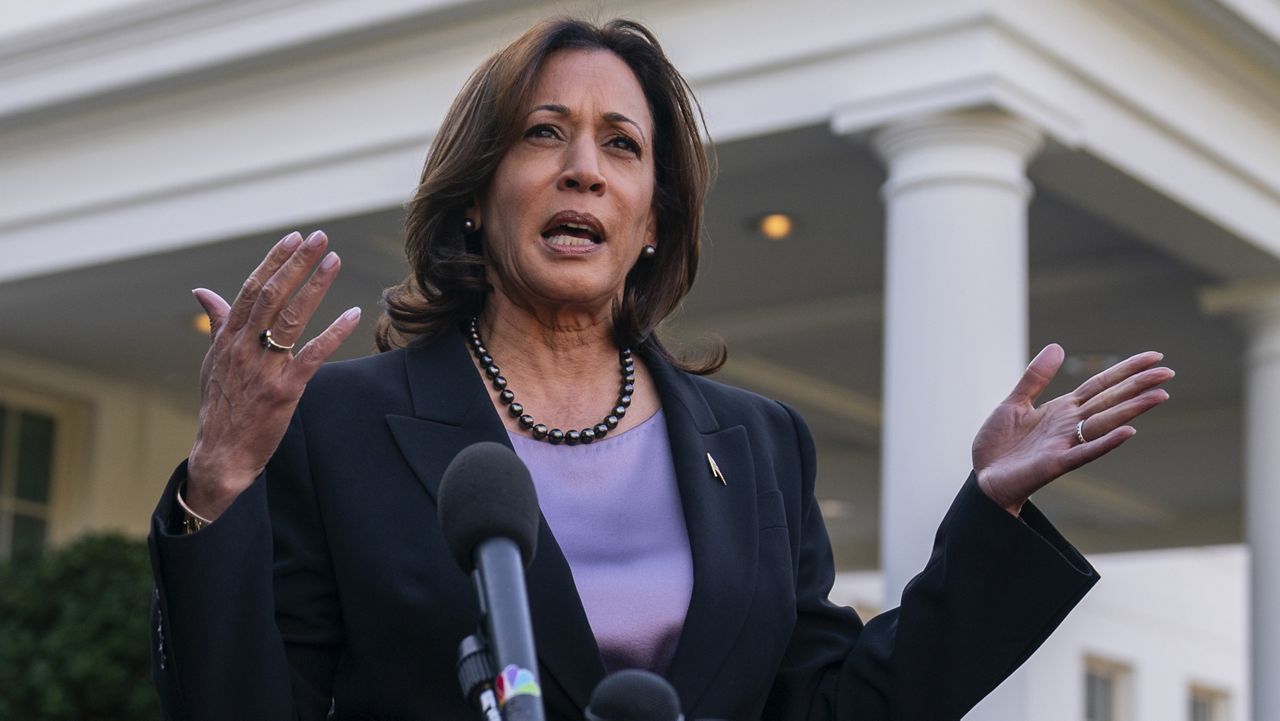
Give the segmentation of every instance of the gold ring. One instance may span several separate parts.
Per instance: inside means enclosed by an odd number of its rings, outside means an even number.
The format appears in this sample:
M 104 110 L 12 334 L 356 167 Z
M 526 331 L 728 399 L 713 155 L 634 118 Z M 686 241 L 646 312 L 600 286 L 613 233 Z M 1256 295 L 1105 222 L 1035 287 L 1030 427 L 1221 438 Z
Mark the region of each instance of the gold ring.
M 1079 443 L 1083 444 L 1088 442 L 1083 435 L 1083 431 L 1084 419 L 1082 419 L 1076 424 L 1075 431 L 1075 435 Z
M 272 337 L 272 332 L 269 328 L 262 331 L 260 335 L 260 342 L 262 346 L 273 352 L 287 352 L 292 350 L 295 344 L 283 345 L 275 341 Z

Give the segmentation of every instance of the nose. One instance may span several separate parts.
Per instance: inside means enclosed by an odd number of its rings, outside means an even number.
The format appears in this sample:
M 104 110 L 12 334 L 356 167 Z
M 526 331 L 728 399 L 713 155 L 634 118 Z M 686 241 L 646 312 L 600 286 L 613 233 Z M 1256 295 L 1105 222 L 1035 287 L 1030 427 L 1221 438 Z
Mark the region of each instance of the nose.
M 592 193 L 598 195 L 603 194 L 607 186 L 606 180 L 600 169 L 598 151 L 593 142 L 584 139 L 569 144 L 566 149 L 565 163 L 557 182 L 558 189 Z

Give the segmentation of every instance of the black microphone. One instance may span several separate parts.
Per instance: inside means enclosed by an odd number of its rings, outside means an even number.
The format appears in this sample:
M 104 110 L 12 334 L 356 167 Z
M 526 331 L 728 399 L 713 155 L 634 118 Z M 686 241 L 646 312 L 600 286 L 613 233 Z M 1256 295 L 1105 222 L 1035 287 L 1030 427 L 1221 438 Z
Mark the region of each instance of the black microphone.
M 677 693 L 668 681 L 659 675 L 640 669 L 625 669 L 611 674 L 599 683 L 591 696 L 585 715 L 586 721 L 684 721 Z
M 443 473 L 438 496 L 439 519 L 443 534 L 458 565 L 473 575 L 480 600 L 484 630 L 498 671 L 497 694 L 503 717 L 509 721 L 542 721 L 544 717 L 524 574 L 524 569 L 534 556 L 541 517 L 536 494 L 528 469 L 510 449 L 498 443 L 486 442 L 471 445 L 458 454 Z

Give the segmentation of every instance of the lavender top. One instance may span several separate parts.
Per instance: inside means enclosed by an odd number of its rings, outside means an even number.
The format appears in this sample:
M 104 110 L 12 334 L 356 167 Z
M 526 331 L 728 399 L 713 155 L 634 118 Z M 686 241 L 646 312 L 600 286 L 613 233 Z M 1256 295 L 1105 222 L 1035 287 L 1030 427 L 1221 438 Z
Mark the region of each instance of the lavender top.
M 635 428 L 587 445 L 556 446 L 509 432 L 515 450 L 531 471 L 542 511 L 570 566 L 580 598 L 608 671 L 638 667 L 662 674 L 669 666 L 686 616 L 694 581 L 691 554 L 664 416 L 660 410 Z

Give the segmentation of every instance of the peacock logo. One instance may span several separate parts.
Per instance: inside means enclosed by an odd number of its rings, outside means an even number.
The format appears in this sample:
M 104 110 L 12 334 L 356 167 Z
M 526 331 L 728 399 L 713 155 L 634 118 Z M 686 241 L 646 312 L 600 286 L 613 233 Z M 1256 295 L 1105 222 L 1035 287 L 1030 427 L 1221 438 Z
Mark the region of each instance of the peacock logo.
M 499 706 L 504 706 L 507 700 L 516 696 L 525 695 L 541 697 L 541 690 L 531 671 L 512 664 L 505 667 L 496 679 L 497 693 Z

